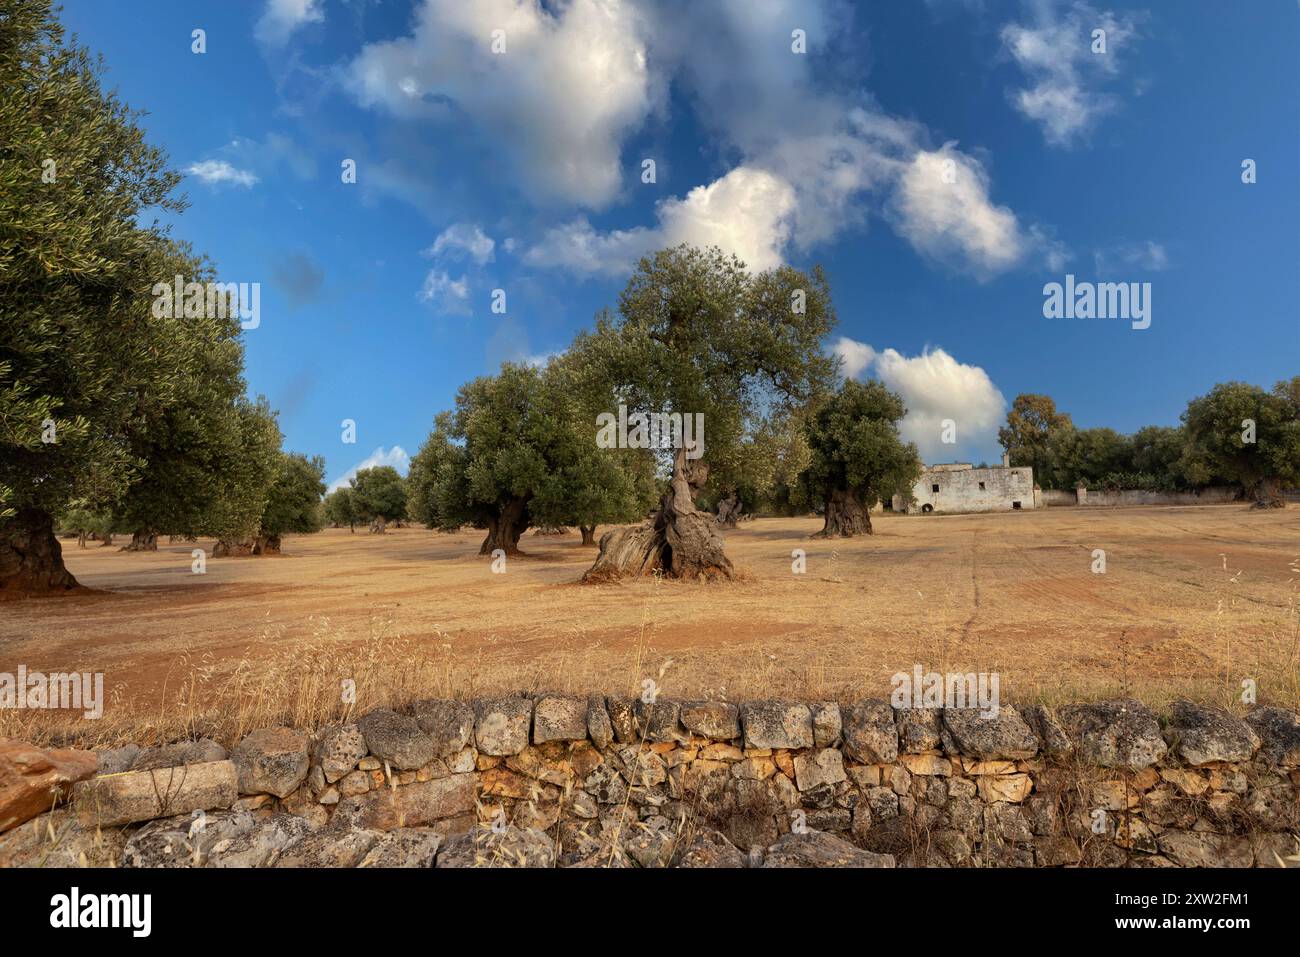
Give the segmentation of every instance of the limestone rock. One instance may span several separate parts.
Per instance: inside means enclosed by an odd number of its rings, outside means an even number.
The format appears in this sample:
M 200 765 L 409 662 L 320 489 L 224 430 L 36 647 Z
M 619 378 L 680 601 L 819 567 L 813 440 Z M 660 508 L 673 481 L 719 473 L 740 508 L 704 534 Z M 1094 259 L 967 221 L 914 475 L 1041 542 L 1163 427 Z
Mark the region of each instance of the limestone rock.
M 532 716 L 532 704 L 530 700 L 519 696 L 507 696 L 476 701 L 476 715 L 475 738 L 478 751 L 482 754 L 490 756 L 506 756 L 517 754 L 529 745 Z
M 1035 732 L 1040 740 L 1043 754 L 1052 757 L 1064 757 L 1073 751 L 1073 744 L 1053 709 L 1041 704 L 1027 706 L 1024 711 L 1025 720 Z
M 401 828 L 384 834 L 374 844 L 358 866 L 364 868 L 429 868 L 433 866 L 436 854 L 444 839 L 444 835 L 432 828 Z
M 343 799 L 336 807 L 330 824 L 361 829 L 391 830 L 403 827 L 421 827 L 472 812 L 475 806 L 475 774 L 453 774 L 448 776 L 395 788 L 386 788 Z
M 230 757 L 238 772 L 240 794 L 271 794 L 283 799 L 296 790 L 306 777 L 310 766 L 308 737 L 301 732 L 287 728 L 267 728 L 253 731 L 236 746 Z
M 358 728 L 364 738 L 370 754 L 397 770 L 415 770 L 430 763 L 436 757 L 432 738 L 423 731 L 416 719 L 385 709 L 378 709 L 363 716 L 357 723 Z
M 552 867 L 555 859 L 554 844 L 544 832 L 531 828 L 526 829 L 509 825 L 498 832 L 486 827 L 477 827 L 469 832 L 449 839 L 438 853 L 435 866 L 439 868 L 471 868 L 486 867 L 519 868 Z
M 597 695 L 593 695 L 588 698 L 587 711 L 587 732 L 588 736 L 595 746 L 602 749 L 608 747 L 614 738 L 614 732 L 606 706 L 604 697 Z
M 0 834 L 51 809 L 54 803 L 67 795 L 71 786 L 95 774 L 100 760 L 94 752 L 70 749 L 43 749 L 20 741 L 0 739 Z
M 1164 756 L 1167 750 L 1156 716 L 1142 703 L 1130 698 L 1093 704 L 1063 706 L 1058 712 L 1062 726 L 1066 729 L 1084 761 L 1104 767 L 1128 767 L 1138 770 L 1156 763 Z
M 207 857 L 207 866 L 219 868 L 236 868 L 263 867 L 271 865 L 286 846 L 310 833 L 311 827 L 304 819 L 293 815 L 280 813 L 256 823 L 251 829 L 239 832 L 232 838 L 221 839 L 212 845 Z
M 1270 764 L 1286 768 L 1300 767 L 1300 714 L 1277 707 L 1262 706 L 1254 708 L 1245 719 L 1257 733 L 1261 740 L 1259 756 Z
M 952 763 L 949 758 L 931 753 L 924 754 L 900 754 L 898 759 L 911 775 L 947 777 L 952 775 Z
M 676 834 L 669 820 L 661 815 L 653 815 L 645 820 L 632 825 L 623 835 L 622 842 L 625 853 L 642 868 L 664 868 L 670 865 Z
M 412 710 L 420 729 L 430 737 L 436 757 L 449 757 L 463 751 L 471 741 L 474 732 L 475 718 L 473 709 L 465 703 L 449 699 L 426 699 L 416 703 Z
M 226 750 L 220 745 L 210 739 L 205 738 L 194 741 L 187 741 L 146 748 L 138 753 L 129 770 L 140 771 L 222 761 L 228 758 Z
M 977 778 L 976 783 L 980 797 L 987 802 L 1005 802 L 1018 803 L 1025 800 L 1030 794 L 1033 785 L 1032 778 L 1027 774 L 1017 773 L 1008 775 L 990 775 Z
M 653 704 L 638 699 L 633 706 L 640 740 L 651 743 L 685 742 L 688 737 L 680 724 L 680 703 L 663 698 L 657 698 Z
M 307 834 L 291 842 L 283 849 L 274 862 L 275 868 L 350 868 L 358 866 L 384 834 L 376 830 L 346 830 L 339 828 L 327 828 Z
M 839 742 L 842 731 L 842 716 L 838 703 L 831 701 L 814 703 L 811 708 L 813 725 L 814 741 L 814 746 L 820 748 L 827 748 L 835 746 Z
M 1038 752 L 1039 744 L 1037 737 L 1015 708 L 1006 705 L 998 709 L 996 716 L 987 714 L 979 709 L 943 709 L 943 723 L 956 742 L 962 754 L 986 760 L 1031 758 Z
M 757 701 L 740 705 L 740 717 L 744 738 L 744 747 L 753 749 L 772 748 L 799 749 L 813 747 L 814 741 L 811 710 L 803 704 L 774 701 Z
M 209 814 L 164 818 L 149 822 L 129 837 L 123 848 L 120 862 L 122 867 L 137 868 L 185 868 L 205 866 L 215 846 L 226 847 L 237 837 L 250 832 L 258 825 L 254 817 L 249 811 L 215 811 Z
M 620 743 L 633 743 L 639 741 L 639 736 L 634 708 L 632 699 L 618 696 L 607 696 L 606 701 L 606 709 L 614 735 L 614 740 Z
M 823 784 L 834 785 L 847 780 L 841 751 L 831 748 L 824 748 L 819 750 L 807 751 L 796 754 L 793 760 L 796 784 L 799 791 L 806 791 Z
M 186 766 L 127 772 L 94 778 L 75 784 L 73 791 L 79 817 L 84 824 L 108 826 L 139 822 L 201 810 L 229 809 L 238 796 L 238 774 L 232 761 L 225 760 Z
M 875 853 L 860 849 L 841 839 L 821 831 L 809 830 L 801 834 L 792 832 L 783 836 L 767 849 L 762 868 L 894 868 L 895 861 L 892 855 Z
M 533 742 L 539 744 L 552 741 L 578 741 L 587 739 L 587 701 L 577 697 L 546 695 L 537 699 L 534 710 Z
M 95 750 L 99 759 L 98 774 L 108 774 L 119 773 L 131 769 L 133 763 L 138 757 L 141 751 L 140 747 L 135 744 L 128 744 L 118 748 Z
M 1254 852 L 1248 839 L 1244 837 L 1170 829 L 1162 832 L 1156 840 L 1161 852 L 1182 867 L 1251 867 L 1254 860 Z
M 898 755 L 898 735 L 892 707 L 886 701 L 866 700 L 845 710 L 843 717 L 843 748 L 845 756 L 863 763 L 872 764 L 886 764 L 894 761 Z
M 680 856 L 676 866 L 683 868 L 742 868 L 747 866 L 747 858 L 722 833 L 710 828 L 700 828 L 696 833 L 693 839 Z
M 315 760 L 322 770 L 327 783 L 332 784 L 351 772 L 368 752 L 364 737 L 355 723 L 329 727 L 321 732 L 315 750 Z
M 716 702 L 686 702 L 681 707 L 680 720 L 685 729 L 699 736 L 719 741 L 731 741 L 740 737 L 739 710 L 735 704 Z
M 1175 753 L 1190 765 L 1201 765 L 1216 762 L 1241 762 L 1249 760 L 1260 745 L 1259 735 L 1245 722 L 1220 709 L 1203 706 L 1186 701 L 1176 701 L 1172 706 L 1165 736 Z
M 899 740 L 900 753 L 918 753 L 938 749 L 941 743 L 941 713 L 939 709 L 929 708 L 904 708 L 895 710 L 895 718 Z

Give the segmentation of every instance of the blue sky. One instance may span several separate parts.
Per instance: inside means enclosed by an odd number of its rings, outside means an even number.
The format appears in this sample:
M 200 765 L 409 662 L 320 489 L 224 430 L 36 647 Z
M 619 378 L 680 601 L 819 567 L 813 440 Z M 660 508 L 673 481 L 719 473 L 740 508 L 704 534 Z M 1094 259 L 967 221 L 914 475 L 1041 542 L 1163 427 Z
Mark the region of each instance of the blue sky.
M 1229 378 L 1267 385 L 1300 371 L 1300 6 L 1293 0 L 1149 5 L 942 0 L 863 5 L 819 0 L 748 3 L 462 0 L 65 0 L 62 21 L 106 61 L 108 79 L 181 171 L 191 205 L 172 228 L 215 262 L 222 280 L 262 283 L 261 326 L 245 333 L 249 387 L 278 407 L 287 448 L 325 456 L 332 482 L 366 459 L 405 465 L 461 383 L 509 361 L 543 361 L 615 300 L 637 255 L 676 241 L 720 244 L 759 269 L 782 262 L 826 267 L 841 325 L 826 346 L 842 354 L 850 374 L 878 377 L 903 394 L 911 411 L 904 430 L 929 460 L 996 459 L 996 429 L 1016 393 L 1048 392 L 1079 426 L 1174 424 L 1188 399 Z M 1135 331 L 1127 320 L 1044 319 L 1043 286 L 1069 273 L 1080 280 L 1151 283 L 1151 328 Z M 957 447 L 938 445 L 943 418 L 957 422 Z M 356 444 L 341 442 L 343 419 L 357 421 Z M 506 314 L 491 312 L 493 289 L 506 291 Z M 356 184 L 341 182 L 343 160 L 356 161 Z M 192 30 L 205 30 L 206 53 L 192 53 Z M 1257 182 L 1242 183 L 1243 160 L 1255 160 Z M 643 160 L 655 160 L 655 182 L 643 183 Z M 803 30 L 807 52 L 795 53 L 792 31 Z M 1106 51 L 1093 51 L 1096 30 L 1105 30 Z

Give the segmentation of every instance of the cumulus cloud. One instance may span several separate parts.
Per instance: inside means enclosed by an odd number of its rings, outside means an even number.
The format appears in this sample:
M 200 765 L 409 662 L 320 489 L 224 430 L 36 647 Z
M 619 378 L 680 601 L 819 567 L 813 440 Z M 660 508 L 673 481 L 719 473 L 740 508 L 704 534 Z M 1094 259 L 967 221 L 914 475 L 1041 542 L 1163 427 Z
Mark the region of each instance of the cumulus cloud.
M 919 252 L 947 267 L 982 277 L 1016 266 L 1036 245 L 1036 228 L 996 201 L 984 161 L 949 143 L 936 150 L 923 124 L 888 114 L 850 77 L 862 55 L 848 39 L 853 10 L 840 0 L 766 0 L 762 4 L 585 0 L 547 6 L 530 0 L 422 0 L 409 35 L 366 46 L 344 71 L 357 102 L 401 117 L 445 124 L 468 121 L 517 167 L 524 190 L 536 200 L 599 211 L 621 190 L 623 145 L 663 108 L 670 85 L 690 103 L 715 155 L 727 158 L 730 167 L 709 181 L 657 203 L 651 223 L 603 230 L 586 215 L 569 216 L 522 246 L 527 263 L 587 274 L 622 275 L 645 253 L 674 243 L 716 244 L 757 269 L 766 269 L 866 224 L 871 213 L 881 213 Z M 963 175 L 943 190 L 925 179 L 944 160 L 952 160 Z M 806 31 L 808 55 L 794 55 L 790 48 L 792 26 Z M 492 31 L 505 30 L 506 54 L 491 53 Z
M 841 371 L 846 378 L 857 378 L 868 368 L 875 359 L 877 354 L 873 348 L 865 343 L 859 342 L 848 337 L 840 337 L 834 344 L 831 352 L 841 360 Z
M 531 264 L 563 267 L 582 274 L 622 275 L 645 252 L 677 242 L 717 245 L 740 256 L 751 268 L 764 269 L 787 260 L 792 250 L 807 251 L 865 223 L 872 207 L 885 211 L 898 232 L 922 253 L 954 269 L 983 277 L 1016 266 L 1036 244 L 1034 227 L 1025 228 L 1011 210 L 992 201 L 990 179 L 982 162 L 949 143 L 934 151 L 922 124 L 889 115 L 858 89 L 841 91 L 820 86 L 809 63 L 850 20 L 832 0 L 775 0 L 761 5 L 690 5 L 667 3 L 649 25 L 655 65 L 678 78 L 701 123 L 744 160 L 715 181 L 657 206 L 655 225 L 602 232 L 581 218 L 550 230 L 525 256 Z M 790 23 L 806 29 L 811 48 L 808 57 L 789 54 Z M 960 175 L 950 183 L 939 179 L 944 161 L 952 160 Z
M 210 159 L 194 163 L 186 168 L 187 173 L 210 185 L 229 183 L 248 188 L 259 182 L 259 177 L 251 171 L 237 168 L 227 161 Z
M 976 458 L 993 456 L 996 443 L 996 432 L 1004 417 L 1007 402 L 982 367 L 962 363 L 941 348 L 926 349 L 919 355 L 908 357 L 891 348 L 878 352 L 869 345 L 842 336 L 833 347 L 833 352 L 844 360 L 843 372 L 856 378 L 869 370 L 876 379 L 901 396 L 908 411 L 899 428 L 903 440 L 915 442 L 926 464 L 953 460 L 961 454 Z M 944 422 L 950 418 L 956 425 L 956 444 L 943 443 Z
M 434 268 L 428 272 L 418 296 L 419 301 L 431 304 L 442 313 L 451 314 L 470 315 L 472 311 L 469 304 L 469 286 L 468 277 L 463 275 L 455 279 L 444 270 Z
M 353 465 L 349 470 L 329 484 L 327 491 L 331 492 L 348 485 L 350 481 L 360 470 L 381 466 L 393 466 L 399 473 L 404 474 L 408 471 L 410 459 L 408 453 L 400 446 L 396 445 L 386 450 L 382 446 L 375 449 L 370 455 Z
M 623 138 L 642 123 L 660 99 L 647 62 L 644 24 L 636 6 L 616 0 L 573 0 L 551 12 L 533 0 L 425 0 L 417 9 L 410 36 L 366 45 L 347 69 L 347 82 L 356 101 L 402 117 L 448 119 L 464 113 L 509 154 L 525 189 L 537 200 L 565 202 L 588 208 L 604 207 L 618 194 L 622 179 L 620 154 Z M 503 31 L 504 53 L 493 53 L 493 31 Z
M 267 0 L 265 8 L 254 29 L 254 34 L 258 41 L 269 46 L 283 46 L 294 31 L 304 24 L 324 22 L 323 0 Z
M 660 248 L 686 243 L 702 247 L 716 245 L 739 256 L 752 269 L 763 270 L 780 264 L 790 233 L 790 218 L 796 202 L 795 190 L 788 182 L 765 171 L 739 166 L 714 183 L 691 190 L 685 198 L 664 200 L 656 207 L 657 226 L 598 233 L 585 218 L 551 229 L 523 258 L 531 265 L 560 266 L 581 274 L 626 275 L 640 257 Z
M 1120 58 L 1138 32 L 1133 16 L 1118 17 L 1109 11 L 1099 12 L 1083 1 L 1064 8 L 1045 1 L 1038 5 L 1033 24 L 1007 24 L 1001 32 L 1003 43 L 1025 74 L 1029 85 L 1011 92 L 1012 101 L 1018 111 L 1041 126 L 1048 144 L 1067 147 L 1091 130 L 1102 116 L 1116 109 L 1118 99 L 1102 87 L 1119 73 Z M 1105 30 L 1105 53 L 1093 52 L 1093 30 Z
M 988 176 L 978 162 L 956 150 L 951 143 L 939 150 L 918 152 L 901 175 L 893 206 L 899 231 L 921 252 L 939 260 L 960 262 L 971 271 L 982 277 L 1004 270 L 1021 259 L 1025 251 L 1025 241 L 1015 215 L 1008 208 L 991 203 L 988 194 Z
M 449 227 L 440 234 L 426 253 L 431 256 L 468 257 L 481 266 L 492 260 L 494 255 L 495 243 L 477 224 L 457 223 Z

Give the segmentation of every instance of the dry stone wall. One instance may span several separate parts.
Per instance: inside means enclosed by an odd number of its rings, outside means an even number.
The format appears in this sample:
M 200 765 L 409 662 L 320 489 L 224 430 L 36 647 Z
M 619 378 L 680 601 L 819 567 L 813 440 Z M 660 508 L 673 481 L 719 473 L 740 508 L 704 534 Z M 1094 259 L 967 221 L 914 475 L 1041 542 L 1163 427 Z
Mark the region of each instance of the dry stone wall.
M 1300 718 L 1289 710 L 1257 706 L 1243 720 L 1222 711 L 1180 701 L 1162 718 L 1132 699 L 1064 707 L 1004 707 L 993 717 L 965 709 L 894 709 L 888 702 L 701 702 L 542 694 L 420 702 L 403 714 L 382 709 L 312 735 L 286 727 L 254 731 L 229 752 L 211 740 L 100 752 L 45 752 L 11 741 L 0 746 L 0 866 L 68 865 L 150 867 L 640 866 L 659 867 L 1275 866 L 1300 850 Z M 36 816 L 34 795 L 64 795 L 67 805 Z

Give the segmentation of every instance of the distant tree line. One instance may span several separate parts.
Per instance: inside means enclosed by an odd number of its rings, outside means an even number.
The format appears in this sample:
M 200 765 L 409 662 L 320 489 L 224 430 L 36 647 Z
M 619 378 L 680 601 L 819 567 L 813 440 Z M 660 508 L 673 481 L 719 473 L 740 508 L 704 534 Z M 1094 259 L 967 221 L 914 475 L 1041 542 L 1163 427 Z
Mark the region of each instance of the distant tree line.
M 1222 383 L 1188 403 L 1178 426 L 1147 426 L 1128 436 L 1109 428 L 1076 429 L 1069 414 L 1059 411 L 1049 395 L 1021 394 L 1014 401 L 998 437 L 1013 466 L 1033 466 L 1035 480 L 1043 489 L 1073 489 L 1080 486 L 1096 489 L 1186 490 L 1218 485 L 1240 486 L 1251 499 L 1267 504 L 1280 504 L 1282 490 L 1300 485 L 1300 376 L 1278 382 L 1271 391 L 1243 382 Z

